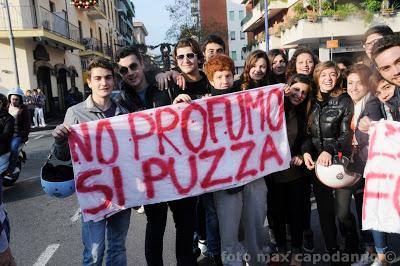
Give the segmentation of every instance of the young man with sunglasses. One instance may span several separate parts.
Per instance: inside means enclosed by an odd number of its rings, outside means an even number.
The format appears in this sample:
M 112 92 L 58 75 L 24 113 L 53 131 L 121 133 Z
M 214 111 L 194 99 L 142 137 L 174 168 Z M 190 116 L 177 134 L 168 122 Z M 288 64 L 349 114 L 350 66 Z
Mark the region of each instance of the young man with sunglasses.
M 115 59 L 118 66 L 118 71 L 122 79 L 120 86 L 121 93 L 114 99 L 130 111 L 133 112 L 171 104 L 172 100 L 170 90 L 160 91 L 157 87 L 155 77 L 150 72 L 146 72 L 143 59 L 138 49 L 132 46 L 128 46 L 120 49 L 116 52 Z
M 92 92 L 85 101 L 68 108 L 64 119 L 64 123 L 57 126 L 54 130 L 52 134 L 55 139 L 54 148 L 54 154 L 56 158 L 63 161 L 67 161 L 71 159 L 67 136 L 70 131 L 70 125 L 102 119 L 122 114 L 128 113 L 128 110 L 123 107 L 112 99 L 111 95 L 114 85 L 114 69 L 111 63 L 103 58 L 97 57 L 91 61 L 88 67 L 88 76 L 87 83 Z M 126 250 L 125 244 L 130 222 L 131 209 L 127 209 L 119 212 L 107 218 L 97 222 L 90 221 L 86 222 L 82 222 L 82 239 L 84 247 L 82 265 L 100 266 L 102 264 L 105 248 L 105 236 L 107 236 L 107 252 L 106 265 L 127 265 Z
M 192 243 L 195 219 L 195 204 L 196 202 L 194 198 L 186 198 L 178 200 L 147 205 L 144 206 L 147 219 L 145 242 L 145 253 L 146 261 L 149 266 L 156 266 L 163 265 L 162 252 L 163 254 L 163 238 L 166 224 L 168 207 L 172 210 L 176 231 L 176 253 L 177 265 L 188 266 L 197 265 L 194 257 L 192 253 Z M 117 102 L 126 107 L 130 112 L 134 112 L 142 110 L 171 104 L 173 98 L 171 98 L 172 94 L 171 89 L 160 91 L 157 87 L 154 77 L 145 72 L 142 56 L 136 48 L 132 47 L 125 47 L 117 51 L 115 60 L 118 65 L 118 70 L 122 77 L 121 91 L 120 95 L 116 98 Z
M 205 95 L 210 93 L 211 89 L 211 86 L 208 81 L 206 76 L 199 68 L 203 63 L 204 59 L 204 55 L 201 50 L 199 44 L 194 39 L 190 38 L 185 38 L 180 40 L 179 40 L 175 47 L 173 54 L 175 62 L 185 80 L 186 86 L 187 87 L 183 90 L 175 85 L 174 90 L 174 96 L 176 96 L 173 103 L 184 102 L 188 102 L 192 100 L 198 99 Z

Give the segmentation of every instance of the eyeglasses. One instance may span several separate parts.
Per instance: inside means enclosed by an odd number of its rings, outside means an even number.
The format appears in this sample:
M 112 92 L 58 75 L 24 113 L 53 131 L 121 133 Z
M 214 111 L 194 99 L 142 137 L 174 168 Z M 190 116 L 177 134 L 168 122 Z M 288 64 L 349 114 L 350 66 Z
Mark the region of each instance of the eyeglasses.
M 366 49 L 372 47 L 379 39 L 380 38 L 370 41 L 372 42 L 365 43 L 363 44 L 363 48 Z
M 137 71 L 138 69 L 138 65 L 137 63 L 133 63 L 131 64 L 127 67 L 120 66 L 118 70 L 118 71 L 121 75 L 125 75 L 128 74 L 129 71 L 128 68 L 132 71 Z
M 181 54 L 176 56 L 176 59 L 180 61 L 184 59 L 186 55 L 186 59 L 187 57 L 190 61 L 191 60 L 195 58 L 195 56 L 198 56 L 194 53 L 189 53 L 185 54 Z

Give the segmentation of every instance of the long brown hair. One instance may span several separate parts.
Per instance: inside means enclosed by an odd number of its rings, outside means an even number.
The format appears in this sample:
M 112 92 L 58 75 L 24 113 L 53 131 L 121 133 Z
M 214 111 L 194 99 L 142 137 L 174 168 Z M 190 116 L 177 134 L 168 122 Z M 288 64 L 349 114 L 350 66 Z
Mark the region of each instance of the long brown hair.
M 341 85 L 342 75 L 340 70 L 334 61 L 326 61 L 320 63 L 315 67 L 313 75 L 313 78 L 316 85 L 316 90 L 315 95 L 317 100 L 322 101 L 322 96 L 319 85 L 319 79 L 322 71 L 327 70 L 325 69 L 331 68 L 335 69 L 338 78 L 335 85 L 334 89 L 330 92 L 330 95 L 334 97 L 338 96 L 345 92 Z
M 249 55 L 246 59 L 242 76 L 242 80 L 241 89 L 244 90 L 255 88 L 261 86 L 269 85 L 270 83 L 270 75 L 271 71 L 270 64 L 267 53 L 261 50 L 256 50 L 249 54 Z M 259 58 L 264 58 L 266 62 L 267 66 L 266 67 L 267 71 L 264 77 L 261 81 L 254 81 L 250 76 L 250 69 L 255 66 L 256 62 Z
M 303 47 L 299 47 L 301 48 L 297 48 L 289 61 L 287 65 L 286 73 L 286 77 L 288 81 L 289 80 L 291 76 L 297 73 L 296 69 L 296 65 L 297 57 L 301 54 L 306 53 L 304 54 L 308 54 L 312 57 L 314 65 L 314 69 L 317 64 L 320 63 L 319 59 L 310 49 Z
M 369 82 L 368 81 L 372 74 L 372 73 L 371 69 L 367 66 L 363 64 L 357 64 L 350 66 L 350 68 L 346 71 L 345 72 L 347 77 L 351 74 L 357 74 L 360 79 L 361 84 L 369 91 L 371 90 L 371 87 Z M 346 87 L 348 87 L 347 85 L 346 83 Z

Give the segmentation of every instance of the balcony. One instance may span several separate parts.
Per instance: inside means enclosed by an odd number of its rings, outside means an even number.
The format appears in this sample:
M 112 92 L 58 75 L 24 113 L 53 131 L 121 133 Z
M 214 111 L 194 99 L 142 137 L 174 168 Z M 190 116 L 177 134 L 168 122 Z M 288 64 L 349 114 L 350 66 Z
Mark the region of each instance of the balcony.
M 241 22 L 242 30 L 242 31 L 246 32 L 247 31 L 252 31 L 255 29 L 264 22 L 263 21 L 265 10 L 264 0 L 260 0 L 253 8 L 245 17 Z
M 101 42 L 101 41 L 95 38 L 83 38 L 83 42 L 85 49 L 84 51 L 80 51 L 79 55 L 82 57 L 91 57 L 95 56 L 106 57 L 111 58 L 112 54 L 112 50 L 110 46 Z
M 106 13 L 105 2 L 104 4 L 103 0 L 97 0 L 97 5 L 96 5 L 89 9 L 81 9 L 82 11 L 86 11 L 87 13 L 88 18 L 93 19 L 91 20 L 107 19 Z
M 320 17 L 317 23 L 310 22 L 306 19 L 299 20 L 296 26 L 292 26 L 291 28 L 287 29 L 281 33 L 281 44 L 284 45 L 303 44 L 312 42 L 312 40 L 329 39 L 332 37 L 339 38 L 351 39 L 355 41 L 361 41 L 365 30 L 378 22 L 381 24 L 385 24 L 392 28 L 396 32 L 400 31 L 400 13 L 398 13 L 394 16 L 390 17 L 383 17 L 375 14 L 374 18 L 370 25 L 366 24 L 365 20 L 359 16 L 351 16 L 341 21 L 334 20 L 332 17 Z
M 246 32 L 253 31 L 259 27 L 264 24 L 265 3 L 264 0 L 260 0 L 254 7 L 251 12 L 248 13 L 245 18 L 241 21 L 242 31 Z M 272 18 L 282 11 L 282 10 L 287 9 L 288 5 L 287 1 L 280 0 L 276 1 L 270 0 L 268 6 L 268 18 L 270 19 Z
M 15 38 L 35 38 L 41 41 L 45 41 L 50 45 L 62 49 L 76 49 L 83 50 L 84 48 L 81 42 L 78 27 L 70 23 L 63 16 L 64 13 L 53 13 L 41 6 L 37 8 L 27 5 L 25 6 L 10 6 L 10 11 L 13 34 Z M 0 11 L 0 38 L 8 38 L 8 23 L 6 11 L 3 7 Z

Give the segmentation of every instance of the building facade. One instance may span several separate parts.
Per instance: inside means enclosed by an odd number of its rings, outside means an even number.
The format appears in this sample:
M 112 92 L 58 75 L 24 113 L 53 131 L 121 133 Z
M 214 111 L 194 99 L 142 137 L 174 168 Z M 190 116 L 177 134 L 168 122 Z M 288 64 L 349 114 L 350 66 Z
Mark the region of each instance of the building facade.
M 145 26 L 142 22 L 137 21 L 133 23 L 134 28 L 133 33 L 134 38 L 137 42 L 139 44 L 146 44 L 145 37 L 149 35 L 148 34 L 147 30 Z
M 234 60 L 236 69 L 236 74 L 240 74 L 243 72 L 244 64 L 246 58 L 243 49 L 247 44 L 247 38 L 246 33 L 242 31 L 241 26 L 241 22 L 245 15 L 245 7 L 241 4 L 241 0 L 227 0 L 227 21 L 228 25 L 229 47 L 229 53 L 230 57 Z
M 362 45 L 364 32 L 371 26 L 381 24 L 385 24 L 389 26 L 396 32 L 400 32 L 400 12 L 394 8 L 371 11 L 363 10 L 360 5 L 361 1 L 350 1 L 346 0 L 338 1 L 324 1 L 331 4 L 313 7 L 307 1 L 297 0 L 270 0 L 268 7 L 268 22 L 269 48 L 283 48 L 287 49 L 299 46 L 304 46 L 313 50 L 319 57 L 321 61 L 343 57 L 353 58 L 364 53 Z M 248 37 L 247 52 L 256 49 L 261 49 L 265 50 L 266 33 L 265 28 L 265 0 L 243 0 L 242 3 L 246 8 L 246 16 L 241 23 L 243 32 L 247 32 Z M 327 41 L 331 39 L 338 40 L 338 47 L 331 49 L 327 47 Z
M 191 0 L 191 11 L 193 23 L 201 29 L 203 39 L 209 34 L 215 34 L 223 38 L 226 44 L 226 53 L 234 60 L 236 68 L 236 74 L 242 74 L 244 63 L 245 56 L 244 58 L 243 48 L 247 43 L 247 35 L 241 31 L 241 21 L 244 17 L 246 13 L 245 8 L 241 3 L 241 0 L 216 0 L 212 1 L 202 0 Z
M 95 56 L 102 56 L 110 60 L 118 46 L 134 42 L 132 33 L 133 29 L 132 18 L 134 14 L 133 4 L 128 2 L 132 11 L 129 15 L 131 23 L 131 31 L 124 32 L 124 25 L 120 21 L 120 16 L 121 0 L 98 0 L 93 7 L 86 9 L 78 8 L 69 2 L 62 0 L 9 0 L 9 7 L 11 19 L 11 25 L 14 37 L 20 85 L 23 90 L 41 88 L 46 96 L 46 106 L 45 110 L 48 115 L 63 113 L 68 106 L 66 99 L 70 88 L 75 87 L 84 92 L 86 77 L 84 70 L 91 59 Z M 0 59 L 0 92 L 7 94 L 7 90 L 16 86 L 11 47 L 9 43 L 9 34 L 6 8 L 1 8 L 0 13 L 0 49 L 3 55 Z M 1 0 L 1 5 L 5 7 L 5 1 Z

